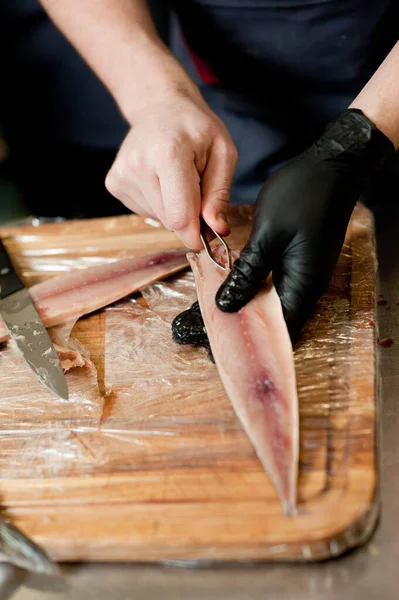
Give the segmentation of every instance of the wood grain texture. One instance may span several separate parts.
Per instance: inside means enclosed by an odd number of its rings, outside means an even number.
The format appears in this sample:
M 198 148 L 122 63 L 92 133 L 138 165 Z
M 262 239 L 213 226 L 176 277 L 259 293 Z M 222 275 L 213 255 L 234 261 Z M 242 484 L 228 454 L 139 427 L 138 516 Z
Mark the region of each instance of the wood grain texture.
M 5 510 L 15 523 L 49 550 L 58 560 L 149 561 L 178 560 L 315 560 L 335 556 L 364 541 L 371 534 L 378 515 L 376 452 L 375 246 L 372 217 L 364 207 L 356 207 L 332 282 L 306 327 L 295 351 L 300 411 L 299 517 L 284 517 L 278 499 L 224 393 L 214 365 L 198 349 L 176 346 L 170 336 L 170 319 L 195 296 L 191 273 L 177 276 L 152 291 L 124 301 L 79 321 L 72 332 L 89 350 L 98 372 L 82 369 L 67 374 L 72 401 L 63 403 L 41 389 L 10 344 L 0 351 L 0 497 Z M 63 269 L 80 268 L 125 255 L 179 246 L 176 236 L 134 216 L 0 231 L 25 281 L 30 284 Z M 248 234 L 251 210 L 237 209 L 232 213 L 233 229 L 230 245 L 241 245 Z

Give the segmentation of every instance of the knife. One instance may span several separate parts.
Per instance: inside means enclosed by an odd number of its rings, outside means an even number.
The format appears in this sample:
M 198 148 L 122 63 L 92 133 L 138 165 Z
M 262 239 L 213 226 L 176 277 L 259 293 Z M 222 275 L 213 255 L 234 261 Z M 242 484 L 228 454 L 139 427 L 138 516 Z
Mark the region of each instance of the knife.
M 65 376 L 58 356 L 52 342 L 28 292 L 16 273 L 6 249 L 0 238 L 0 313 L 12 338 L 28 364 L 43 385 L 50 391 L 64 400 L 68 400 L 68 388 Z

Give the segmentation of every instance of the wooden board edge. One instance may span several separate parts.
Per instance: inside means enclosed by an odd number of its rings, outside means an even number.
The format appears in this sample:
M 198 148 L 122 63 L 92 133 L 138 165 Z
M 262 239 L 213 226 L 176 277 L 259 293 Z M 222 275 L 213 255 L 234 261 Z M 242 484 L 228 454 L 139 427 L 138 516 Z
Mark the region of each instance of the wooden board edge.
M 110 559 L 110 546 L 102 543 L 98 547 L 94 546 L 80 550 L 75 548 L 72 553 L 58 550 L 51 547 L 46 539 L 36 535 L 35 541 L 42 544 L 54 560 L 60 563 L 69 564 L 79 562 L 99 562 L 111 564 L 117 563 L 138 564 L 162 564 L 175 562 L 188 567 L 193 564 L 200 566 L 221 566 L 233 563 L 237 566 L 241 563 L 257 565 L 262 564 L 302 564 L 319 563 L 337 559 L 367 544 L 373 536 L 379 521 L 379 507 L 378 503 L 373 503 L 366 512 L 362 515 L 339 535 L 332 539 L 328 536 L 320 540 L 310 548 L 309 544 L 286 544 L 287 549 L 284 555 L 275 552 L 267 546 L 258 545 L 252 548 L 248 546 L 232 546 L 219 549 L 214 546 L 208 548 L 204 547 L 199 550 L 197 546 L 192 550 L 188 548 L 171 550 L 166 553 L 164 548 L 157 549 L 151 548 L 148 553 L 141 548 L 136 548 L 132 546 L 112 547 L 113 555 Z
M 85 527 L 85 514 L 77 515 L 73 508 L 70 514 L 70 526 L 66 536 L 64 531 L 51 528 L 51 518 L 46 534 L 42 529 L 40 523 L 44 508 L 39 507 L 26 511 L 22 508 L 10 510 L 8 514 L 16 525 L 45 548 L 55 560 L 66 563 L 79 562 L 100 562 L 113 563 L 117 562 L 158 564 L 169 561 L 204 564 L 211 562 L 217 564 L 232 562 L 237 564 L 241 561 L 257 563 L 307 563 L 323 561 L 340 557 L 349 551 L 366 544 L 374 533 L 380 515 L 380 503 L 376 492 L 372 502 L 350 523 L 344 518 L 334 534 L 330 532 L 305 543 L 301 541 L 285 542 L 283 552 L 279 543 L 263 542 L 260 537 L 252 541 L 240 542 L 225 540 L 220 543 L 199 541 L 194 532 L 187 531 L 187 539 L 181 538 L 179 542 L 165 545 L 163 541 L 160 545 L 150 539 L 148 545 L 137 543 L 137 523 L 131 527 L 131 535 L 125 535 L 130 526 L 125 527 L 124 537 L 108 533 L 99 540 L 93 539 L 88 543 L 84 533 Z M 150 519 L 150 530 L 156 530 L 158 525 L 157 515 Z M 104 507 L 103 517 L 110 513 L 108 508 Z M 122 521 L 126 517 L 116 517 Z M 77 520 L 74 524 L 74 516 Z M 53 510 L 57 511 L 54 505 Z

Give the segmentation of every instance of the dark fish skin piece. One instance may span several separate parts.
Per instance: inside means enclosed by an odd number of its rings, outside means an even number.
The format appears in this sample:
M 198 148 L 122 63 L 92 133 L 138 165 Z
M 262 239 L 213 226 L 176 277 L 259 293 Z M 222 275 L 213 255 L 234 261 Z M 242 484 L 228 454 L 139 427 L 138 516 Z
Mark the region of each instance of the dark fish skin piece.
M 174 341 L 179 344 L 188 344 L 198 346 L 204 346 L 209 347 L 209 343 L 204 323 L 199 306 L 198 300 L 190 308 L 177 315 L 172 322 L 172 336 Z
M 208 350 L 208 358 L 213 362 L 214 362 L 206 330 L 198 302 L 196 300 L 190 308 L 177 315 L 172 322 L 172 337 L 175 342 L 182 345 L 190 345 L 202 347 Z

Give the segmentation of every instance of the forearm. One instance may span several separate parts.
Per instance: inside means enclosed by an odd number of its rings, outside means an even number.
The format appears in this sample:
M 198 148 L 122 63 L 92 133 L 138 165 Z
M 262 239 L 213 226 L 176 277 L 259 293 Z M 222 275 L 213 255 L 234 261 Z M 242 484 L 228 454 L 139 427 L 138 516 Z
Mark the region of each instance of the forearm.
M 398 42 L 373 76 L 352 103 L 350 107 L 359 109 L 391 140 L 397 151 L 399 147 L 399 42 Z
M 50 17 L 110 91 L 128 121 L 134 121 L 135 114 L 157 93 L 167 93 L 171 87 L 180 88 L 195 86 L 183 68 L 159 37 L 153 22 L 146 0 L 39 0 Z

